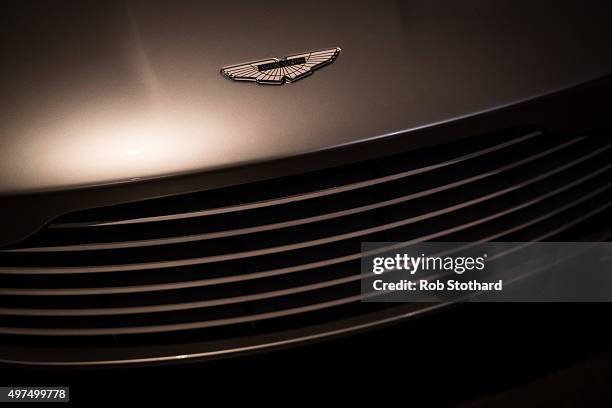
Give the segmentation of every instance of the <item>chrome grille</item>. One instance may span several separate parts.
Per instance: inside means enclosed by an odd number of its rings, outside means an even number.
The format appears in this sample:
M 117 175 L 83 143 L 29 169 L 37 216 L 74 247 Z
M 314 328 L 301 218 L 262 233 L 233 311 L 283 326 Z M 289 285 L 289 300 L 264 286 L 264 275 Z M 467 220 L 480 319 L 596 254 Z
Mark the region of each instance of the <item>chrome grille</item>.
M 87 210 L 59 217 L 37 234 L 20 243 L 0 250 L 0 334 L 6 347 L 0 353 L 0 360 L 57 364 L 88 364 L 172 359 L 177 355 L 200 357 L 300 341 L 366 327 L 426 311 L 431 305 L 377 305 L 359 303 L 359 251 L 361 241 L 486 241 L 577 240 L 599 229 L 608 230 L 610 223 L 592 222 L 609 216 L 612 204 L 612 140 L 605 133 L 567 136 L 552 135 L 531 129 L 514 129 L 465 139 L 444 145 L 341 167 L 234 187 Z M 89 354 L 71 349 L 75 337 Z

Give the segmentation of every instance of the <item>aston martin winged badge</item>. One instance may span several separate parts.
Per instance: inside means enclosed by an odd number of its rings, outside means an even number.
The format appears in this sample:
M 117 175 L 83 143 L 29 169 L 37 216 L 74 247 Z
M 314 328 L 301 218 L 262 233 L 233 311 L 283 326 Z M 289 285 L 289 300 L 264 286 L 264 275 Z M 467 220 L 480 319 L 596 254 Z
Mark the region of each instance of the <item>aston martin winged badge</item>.
M 221 70 L 222 75 L 232 80 L 239 81 L 251 81 L 260 84 L 282 85 L 286 82 L 294 82 L 311 74 L 315 70 L 320 68 L 334 61 L 341 51 L 339 47 L 336 47 L 327 49 L 297 54 L 278 59 L 279 58 L 273 58 L 235 65 L 223 68 Z

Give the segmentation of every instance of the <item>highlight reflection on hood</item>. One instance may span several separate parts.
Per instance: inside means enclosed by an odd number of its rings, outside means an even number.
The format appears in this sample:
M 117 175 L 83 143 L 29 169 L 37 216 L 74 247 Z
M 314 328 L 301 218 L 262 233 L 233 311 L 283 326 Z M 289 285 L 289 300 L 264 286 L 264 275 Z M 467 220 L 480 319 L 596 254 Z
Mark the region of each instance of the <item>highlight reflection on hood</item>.
M 123 112 L 119 115 L 104 111 L 88 115 L 81 114 L 74 118 L 62 120 L 57 123 L 30 130 L 18 139 L 13 139 L 10 148 L 14 153 L 0 165 L 5 180 L 19 181 L 20 188 L 37 187 L 44 178 L 44 184 L 55 185 L 101 184 L 108 182 L 120 182 L 179 173 L 187 169 L 217 163 L 226 149 L 221 127 L 201 113 L 196 117 L 184 114 Z M 26 163 L 28 171 L 21 171 Z

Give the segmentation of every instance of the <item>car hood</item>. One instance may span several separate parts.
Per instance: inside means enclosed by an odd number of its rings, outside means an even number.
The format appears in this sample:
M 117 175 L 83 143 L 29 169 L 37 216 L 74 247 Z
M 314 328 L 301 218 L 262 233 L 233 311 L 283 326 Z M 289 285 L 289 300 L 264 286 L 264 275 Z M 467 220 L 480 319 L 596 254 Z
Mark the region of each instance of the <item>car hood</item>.
M 530 2 L 526 9 L 513 1 L 486 2 L 480 1 L 446 2 L 415 1 L 264 3 L 242 2 L 106 2 L 91 4 L 84 2 L 21 2 L 2 17 L 8 40 L 2 71 L 3 108 L 0 112 L 0 194 L 10 195 L 129 182 L 188 173 L 201 172 L 288 157 L 364 141 L 424 127 L 508 105 L 600 77 L 612 71 L 612 56 L 609 32 L 610 6 L 603 2 Z M 218 73 L 223 66 L 337 46 L 343 49 L 336 61 L 305 79 L 279 87 L 233 82 Z

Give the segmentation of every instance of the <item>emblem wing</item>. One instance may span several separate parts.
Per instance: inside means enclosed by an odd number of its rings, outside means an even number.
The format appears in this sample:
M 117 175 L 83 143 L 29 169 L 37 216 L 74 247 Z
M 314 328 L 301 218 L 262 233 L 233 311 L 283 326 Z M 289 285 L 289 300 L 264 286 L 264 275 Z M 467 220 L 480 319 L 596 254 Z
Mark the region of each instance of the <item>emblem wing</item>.
M 269 59 L 231 66 L 221 69 L 221 73 L 230 79 L 240 81 L 252 81 L 264 84 L 282 84 L 286 81 L 290 82 L 294 82 L 310 74 L 316 69 L 335 60 L 340 52 L 340 48 L 336 47 L 328 49 L 293 55 L 287 57 L 281 60 L 275 59 Z
M 222 74 L 230 79 L 238 81 L 254 81 L 258 82 L 265 76 L 266 72 L 259 71 L 258 66 L 260 65 L 274 63 L 278 61 L 277 59 L 268 59 L 259 61 L 236 65 L 223 68 L 221 71 Z
M 290 56 L 287 57 L 287 60 L 292 60 L 302 58 L 306 61 L 304 63 L 285 67 L 284 75 L 289 82 L 294 82 L 308 75 L 312 74 L 313 71 L 321 67 L 334 61 L 340 53 L 340 48 L 336 47 L 333 48 Z

